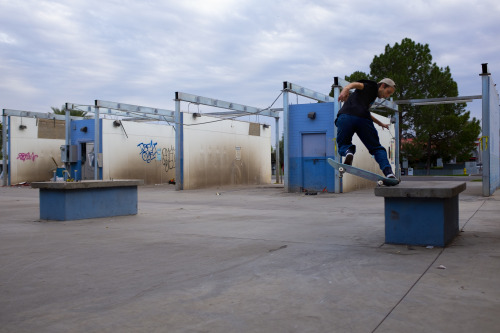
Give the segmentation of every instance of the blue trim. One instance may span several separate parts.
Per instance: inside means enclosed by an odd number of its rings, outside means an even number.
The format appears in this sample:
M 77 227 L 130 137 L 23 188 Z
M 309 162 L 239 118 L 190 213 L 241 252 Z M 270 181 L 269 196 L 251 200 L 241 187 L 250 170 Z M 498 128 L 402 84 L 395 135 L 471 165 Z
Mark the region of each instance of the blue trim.
M 8 135 L 7 154 L 7 158 L 8 156 L 7 162 L 7 166 L 4 166 L 4 172 L 7 172 L 7 185 L 11 187 L 11 131 L 11 118 L 9 115 L 8 120 Z

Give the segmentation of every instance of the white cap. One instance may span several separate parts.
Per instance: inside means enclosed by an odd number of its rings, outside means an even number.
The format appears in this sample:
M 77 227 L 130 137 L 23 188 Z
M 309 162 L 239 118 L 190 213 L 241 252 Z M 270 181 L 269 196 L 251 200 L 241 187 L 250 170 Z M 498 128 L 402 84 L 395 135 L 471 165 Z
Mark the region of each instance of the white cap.
M 389 86 L 394 88 L 395 90 L 396 86 L 395 83 L 392 79 L 388 78 L 385 78 L 380 81 L 379 80 L 379 84 L 383 83 Z

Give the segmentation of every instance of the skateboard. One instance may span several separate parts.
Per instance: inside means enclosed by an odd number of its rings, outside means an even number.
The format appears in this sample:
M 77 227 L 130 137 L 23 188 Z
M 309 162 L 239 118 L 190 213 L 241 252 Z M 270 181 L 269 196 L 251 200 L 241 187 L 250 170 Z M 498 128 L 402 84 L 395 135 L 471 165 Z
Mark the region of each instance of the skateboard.
M 341 178 L 344 172 L 346 172 L 357 176 L 363 178 L 374 181 L 380 186 L 384 185 L 387 186 L 394 186 L 399 184 L 399 179 L 388 178 L 372 172 L 357 168 L 353 166 L 340 163 L 330 158 L 326 159 L 331 166 L 339 171 Z

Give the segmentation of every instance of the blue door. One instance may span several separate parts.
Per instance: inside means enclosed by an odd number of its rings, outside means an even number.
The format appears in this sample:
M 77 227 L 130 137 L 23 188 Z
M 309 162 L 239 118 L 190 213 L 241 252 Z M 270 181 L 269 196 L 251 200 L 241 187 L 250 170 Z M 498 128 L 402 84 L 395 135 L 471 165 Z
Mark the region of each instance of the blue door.
M 326 153 L 326 133 L 304 133 L 302 136 L 302 176 L 303 182 L 302 186 L 303 190 L 316 192 L 323 191 L 327 186 L 327 176 Z

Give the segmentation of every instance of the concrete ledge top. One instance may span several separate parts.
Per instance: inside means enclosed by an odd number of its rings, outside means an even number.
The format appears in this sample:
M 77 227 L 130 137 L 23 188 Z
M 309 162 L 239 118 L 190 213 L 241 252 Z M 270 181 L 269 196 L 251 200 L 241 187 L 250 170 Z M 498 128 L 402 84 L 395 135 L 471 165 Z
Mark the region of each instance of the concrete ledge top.
M 376 196 L 402 198 L 410 197 L 417 198 L 450 198 L 455 196 L 466 189 L 466 183 L 457 181 L 406 181 L 408 182 L 403 182 L 396 186 L 388 187 L 376 187 L 374 191 Z
M 59 190 L 70 190 L 79 189 L 96 188 L 115 187 L 136 186 L 144 184 L 144 180 L 140 179 L 121 179 L 119 180 L 112 180 L 108 181 L 96 180 L 87 180 L 75 182 L 34 182 L 30 184 L 32 188 L 48 189 Z

